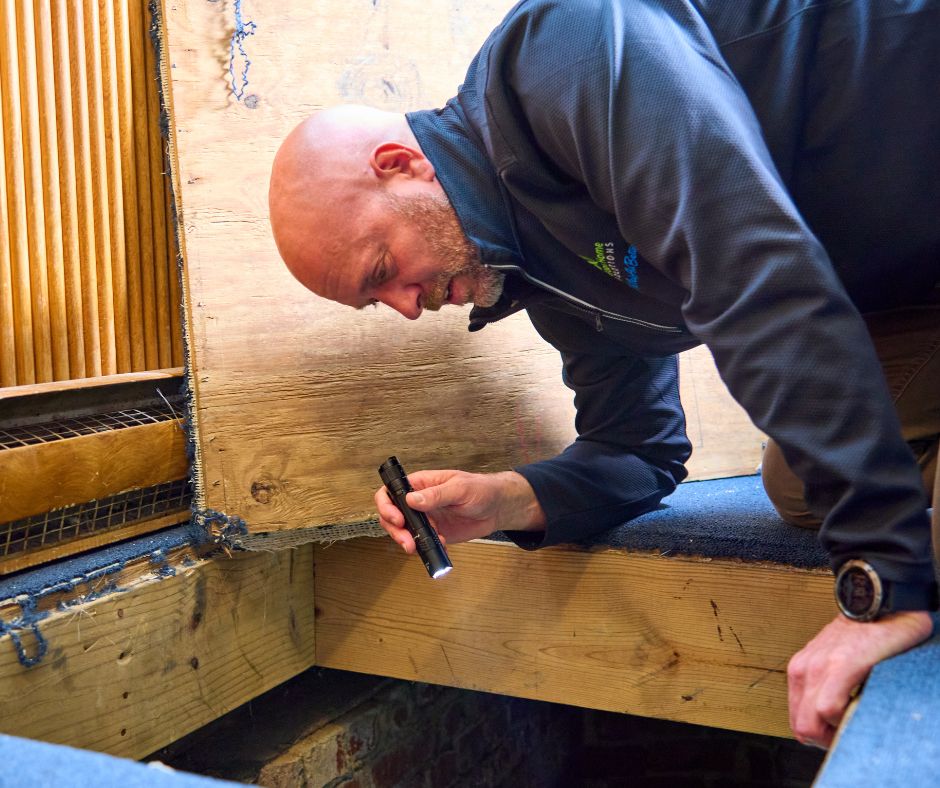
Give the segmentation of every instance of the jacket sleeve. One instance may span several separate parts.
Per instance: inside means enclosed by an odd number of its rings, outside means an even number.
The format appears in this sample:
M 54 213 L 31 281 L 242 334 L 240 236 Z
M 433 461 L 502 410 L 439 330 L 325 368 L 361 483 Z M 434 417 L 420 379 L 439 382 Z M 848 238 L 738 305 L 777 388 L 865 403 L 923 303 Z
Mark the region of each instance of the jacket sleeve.
M 564 383 L 575 392 L 577 440 L 554 458 L 514 468 L 530 482 L 548 519 L 545 533 L 505 532 L 517 545 L 530 549 L 581 539 L 650 511 L 687 476 L 684 464 L 692 450 L 685 433 L 685 420 L 679 399 L 676 357 L 642 359 L 629 355 L 577 318 L 542 306 L 528 308 L 529 316 L 539 333 L 562 352 Z
M 863 557 L 889 580 L 924 586 L 926 600 L 933 577 L 926 498 L 911 452 L 902 439 L 898 419 L 867 331 L 823 248 L 791 200 L 772 161 L 751 106 L 691 4 L 677 1 L 660 3 L 542 3 L 517 46 L 517 57 L 503 70 L 530 127 L 533 140 L 549 161 L 586 189 L 593 202 L 615 215 L 622 235 L 637 247 L 643 258 L 688 291 L 682 312 L 688 328 L 711 349 L 723 380 L 757 425 L 778 441 L 789 464 L 805 484 L 808 503 L 825 520 L 819 535 L 836 568 L 851 557 Z

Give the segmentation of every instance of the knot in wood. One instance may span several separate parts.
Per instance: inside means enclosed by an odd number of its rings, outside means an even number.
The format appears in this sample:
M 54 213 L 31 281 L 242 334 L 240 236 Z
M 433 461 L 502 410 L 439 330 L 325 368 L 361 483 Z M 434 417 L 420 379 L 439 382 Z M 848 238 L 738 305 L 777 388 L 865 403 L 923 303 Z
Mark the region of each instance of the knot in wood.
M 278 487 L 276 483 L 269 481 L 260 480 L 252 482 L 250 490 L 253 499 L 259 503 L 264 504 L 269 504 L 274 497 L 278 492 Z

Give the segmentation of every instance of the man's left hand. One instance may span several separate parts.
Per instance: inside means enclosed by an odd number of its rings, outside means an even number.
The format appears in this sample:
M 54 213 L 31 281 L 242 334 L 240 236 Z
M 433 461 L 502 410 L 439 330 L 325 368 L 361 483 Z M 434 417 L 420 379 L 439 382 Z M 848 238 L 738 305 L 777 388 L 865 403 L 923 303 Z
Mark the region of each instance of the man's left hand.
M 789 661 L 788 674 L 790 726 L 800 743 L 828 748 L 855 689 L 863 682 L 874 665 L 882 660 L 903 652 L 927 639 L 932 634 L 932 620 L 929 613 L 920 611 L 894 613 L 873 622 L 864 623 L 853 621 L 840 614 Z

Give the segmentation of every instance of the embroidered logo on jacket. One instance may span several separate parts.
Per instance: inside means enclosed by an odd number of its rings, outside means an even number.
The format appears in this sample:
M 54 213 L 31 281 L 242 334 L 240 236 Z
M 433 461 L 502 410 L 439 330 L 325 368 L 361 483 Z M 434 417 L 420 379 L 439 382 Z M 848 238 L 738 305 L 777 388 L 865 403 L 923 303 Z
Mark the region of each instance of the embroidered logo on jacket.
M 609 276 L 627 284 L 637 290 L 639 286 L 638 275 L 638 255 L 635 246 L 630 245 L 619 266 L 618 264 L 615 244 L 611 242 L 595 242 L 594 247 L 594 257 L 581 256 L 581 259 Z
M 597 241 L 594 245 L 594 257 L 590 258 L 583 255 L 581 259 L 608 275 L 613 277 L 619 281 L 623 281 L 623 276 L 616 266 L 615 245 L 611 242 L 605 243 Z
M 630 245 L 623 259 L 624 270 L 627 284 L 634 289 L 639 289 L 638 272 L 638 254 L 635 246 Z

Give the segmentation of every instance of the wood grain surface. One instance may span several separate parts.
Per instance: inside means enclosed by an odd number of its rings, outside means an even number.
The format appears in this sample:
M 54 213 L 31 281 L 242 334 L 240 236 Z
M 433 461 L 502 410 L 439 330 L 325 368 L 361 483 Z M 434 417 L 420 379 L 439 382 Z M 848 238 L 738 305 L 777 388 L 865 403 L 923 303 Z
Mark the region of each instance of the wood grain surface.
M 122 492 L 186 478 L 188 470 L 185 435 L 179 421 L 174 419 L 7 449 L 0 451 L 0 522 L 6 523 L 67 506 L 97 500 Z
M 267 553 L 199 563 L 189 568 L 176 564 L 174 576 L 158 579 L 148 562 L 131 577 L 119 577 L 121 592 L 52 613 L 39 624 L 50 650 L 39 665 L 26 669 L 19 662 L 9 637 L 0 638 L 0 732 L 140 759 L 312 666 L 314 653 L 312 559 L 310 547 L 276 554 Z M 31 634 L 23 636 L 26 649 L 34 648 Z
M 0 406 L 5 399 L 8 401 L 58 393 L 111 387 L 148 381 L 164 381 L 178 386 L 182 373 L 182 367 L 170 368 L 139 372 L 120 373 L 113 375 L 90 377 L 68 381 L 57 381 L 37 384 L 0 388 Z
M 317 665 L 574 705 L 778 736 L 789 736 L 785 671 L 788 659 L 835 615 L 830 572 L 728 561 L 676 558 L 612 550 L 592 552 L 562 546 L 531 553 L 504 543 L 473 542 L 449 548 L 455 569 L 440 581 L 429 580 L 422 564 L 386 539 L 365 539 L 315 547 Z
M 455 0 L 390 0 L 383 3 L 252 0 L 242 5 L 242 17 L 257 27 L 243 42 L 251 62 L 244 99 L 236 101 L 228 73 L 229 43 L 235 19 L 230 4 L 164 2 L 164 74 L 169 78 L 174 178 L 183 238 L 186 317 L 194 379 L 199 504 L 244 518 L 253 532 L 362 521 L 370 516 L 379 463 L 396 453 L 407 468 L 452 467 L 491 472 L 553 455 L 574 438 L 572 396 L 560 381 L 560 360 L 521 314 L 471 336 L 466 330 L 466 311 L 451 308 L 409 324 L 386 308 L 362 314 L 314 297 L 292 279 L 279 260 L 267 222 L 267 189 L 270 165 L 278 145 L 293 126 L 317 108 L 353 101 L 396 111 L 438 106 L 453 94 L 477 48 L 511 4 L 510 0 L 469 4 Z M 754 471 L 760 439 L 736 405 L 712 422 L 710 390 L 717 378 L 702 351 L 683 370 L 701 382 L 689 396 L 698 476 Z M 707 460 L 715 436 L 722 459 Z

